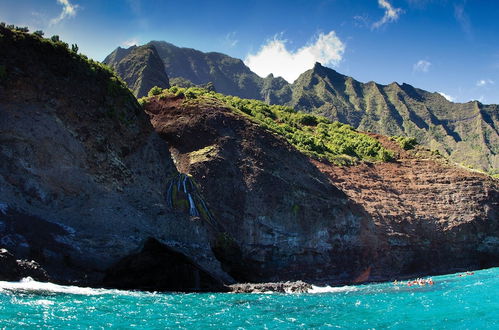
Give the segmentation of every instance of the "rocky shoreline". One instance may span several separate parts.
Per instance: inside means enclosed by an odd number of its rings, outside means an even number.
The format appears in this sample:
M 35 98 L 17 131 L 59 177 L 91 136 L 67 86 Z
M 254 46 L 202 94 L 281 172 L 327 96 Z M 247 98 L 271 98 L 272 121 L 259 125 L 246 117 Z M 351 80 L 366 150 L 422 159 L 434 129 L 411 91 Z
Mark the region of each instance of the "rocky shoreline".
M 36 261 L 22 260 L 17 260 L 7 249 L 0 248 L 0 280 L 5 281 L 18 281 L 26 277 L 30 277 L 38 281 L 49 281 L 50 279 L 47 273 Z
M 230 285 L 228 287 L 231 293 L 266 293 L 270 292 L 283 293 L 306 293 L 312 289 L 312 285 L 308 283 L 301 281 L 288 281 L 284 282 L 264 283 L 241 283 Z

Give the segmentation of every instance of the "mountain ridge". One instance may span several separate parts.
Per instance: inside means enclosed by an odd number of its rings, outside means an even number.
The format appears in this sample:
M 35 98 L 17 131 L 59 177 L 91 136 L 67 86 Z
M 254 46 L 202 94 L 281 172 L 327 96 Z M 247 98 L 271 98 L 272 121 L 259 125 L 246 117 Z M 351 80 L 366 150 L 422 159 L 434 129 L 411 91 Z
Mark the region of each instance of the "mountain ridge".
M 437 92 L 429 92 L 404 83 L 393 82 L 387 85 L 379 84 L 373 81 L 363 83 L 340 73 L 317 62 L 311 69 L 304 72 L 291 84 L 280 77 L 268 76 L 263 78 L 252 72 L 241 60 L 216 52 L 206 53 L 190 48 L 180 48 L 166 42 L 153 41 L 147 44 L 163 49 L 159 53 L 169 77 L 179 77 L 189 80 L 195 85 L 213 83 L 215 90 L 225 94 L 265 101 L 270 104 L 287 105 L 304 112 L 316 113 L 366 131 L 390 136 L 395 135 L 414 137 L 422 144 L 438 151 L 458 163 L 488 172 L 493 175 L 499 175 L 499 105 L 484 105 L 476 101 L 461 103 L 450 102 Z M 105 63 L 115 67 L 119 61 L 115 58 L 106 58 Z M 189 62 L 193 68 L 184 69 Z

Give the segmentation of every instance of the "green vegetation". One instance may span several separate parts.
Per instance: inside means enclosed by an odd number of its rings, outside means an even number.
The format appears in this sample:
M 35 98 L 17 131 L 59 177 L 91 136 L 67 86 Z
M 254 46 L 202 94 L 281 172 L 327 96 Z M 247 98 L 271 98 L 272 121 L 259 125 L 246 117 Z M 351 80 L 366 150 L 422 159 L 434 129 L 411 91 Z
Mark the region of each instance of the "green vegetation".
M 384 148 L 379 141 L 357 131 L 349 125 L 333 122 L 322 116 L 300 113 L 289 107 L 276 105 L 269 105 L 259 100 L 242 99 L 238 97 L 228 96 L 197 87 L 183 88 L 174 86 L 161 92 L 160 98 L 185 95 L 184 103 L 191 106 L 212 104 L 229 108 L 235 112 L 248 117 L 255 122 L 275 133 L 283 137 L 300 151 L 309 156 L 321 160 L 326 160 L 338 165 L 351 165 L 361 160 L 366 161 L 389 161 L 393 159 L 393 152 Z M 147 102 L 147 99 L 141 99 L 141 103 Z M 154 93 L 158 93 L 156 88 Z
M 416 139 L 415 138 L 400 136 L 392 136 L 390 139 L 396 142 L 405 150 L 409 150 L 414 149 L 417 144 L 418 146 L 418 143 Z
M 25 64 L 34 66 L 43 63 L 39 68 L 49 70 L 52 76 L 62 75 L 69 78 L 75 82 L 83 79 L 90 78 L 107 88 L 108 95 L 113 96 L 114 104 L 108 104 L 107 116 L 112 116 L 126 124 L 130 124 L 133 118 L 127 116 L 125 110 L 118 111 L 117 109 L 126 109 L 125 104 L 134 104 L 131 108 L 135 109 L 136 114 L 140 109 L 137 105 L 136 100 L 130 92 L 126 85 L 108 66 L 93 60 L 82 54 L 78 54 L 78 46 L 74 44 L 70 46 L 55 35 L 50 38 L 43 38 L 43 31 L 36 31 L 30 34 L 28 29 L 0 23 L 0 49 L 2 49 L 2 58 L 3 62 L 0 66 L 0 81 L 5 80 L 7 76 L 9 65 L 21 61 Z M 41 63 L 38 58 L 33 58 L 33 53 L 41 54 L 44 59 Z
M 150 91 L 149 90 L 148 95 L 149 97 L 158 95 L 162 93 L 163 89 L 161 87 L 155 86 L 153 87 L 152 87 Z

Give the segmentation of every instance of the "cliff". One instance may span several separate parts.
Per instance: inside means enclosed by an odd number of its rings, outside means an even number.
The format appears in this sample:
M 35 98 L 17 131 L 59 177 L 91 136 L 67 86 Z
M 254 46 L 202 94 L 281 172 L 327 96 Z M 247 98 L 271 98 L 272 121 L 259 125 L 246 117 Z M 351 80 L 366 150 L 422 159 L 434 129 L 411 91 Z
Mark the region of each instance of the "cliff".
M 148 92 L 152 87 L 157 86 L 163 88 L 170 88 L 169 79 L 163 67 L 163 63 L 156 50 L 156 48 L 150 45 L 132 47 L 127 50 L 120 48 L 117 49 L 104 60 L 104 63 L 109 64 L 133 92 L 136 97 L 141 97 L 146 96 Z
M 310 280 L 329 280 L 344 276 L 351 277 L 366 268 L 377 243 L 373 233 L 372 223 L 363 214 L 363 210 L 331 183 L 326 176 L 313 166 L 309 159 L 284 140 L 224 106 L 186 102 L 181 98 L 166 99 L 152 98 L 145 107 L 156 130 L 168 143 L 178 169 L 192 177 L 202 193 L 210 211 L 222 229 L 213 247 L 217 256 L 222 262 L 226 271 L 239 281 Z
M 66 44 L 43 39 L 37 36 L 0 27 L 0 65 L 4 74 L 0 84 L 0 247 L 6 248 L 18 259 L 36 260 L 54 281 L 63 283 L 72 282 L 87 285 L 101 285 L 106 272 L 123 258 L 140 252 L 146 241 L 153 239 L 170 249 L 183 254 L 212 276 L 230 283 L 230 277 L 225 276 L 211 250 L 206 226 L 189 220 L 184 214 L 171 212 L 165 202 L 164 195 L 169 178 L 177 173 L 166 144 L 158 137 L 145 114 L 131 93 L 109 69 L 69 50 Z M 164 255 L 155 259 L 155 263 L 168 268 L 186 265 Z M 196 288 L 196 283 L 185 280 L 177 289 Z
M 278 134 L 257 124 L 253 117 L 241 114 L 227 102 L 210 94 L 198 95 L 196 99 L 186 99 L 165 92 L 162 96 L 146 100 L 145 107 L 157 132 L 168 142 L 177 168 L 193 178 L 225 234 L 213 248 L 227 271 L 239 281 L 264 281 L 304 279 L 315 282 L 352 282 L 363 280 L 383 280 L 413 275 L 442 273 L 460 269 L 495 266 L 499 261 L 499 183 L 488 176 L 459 167 L 435 153 L 421 147 L 407 151 L 386 137 L 369 134 L 394 153 L 394 161 L 360 162 L 353 166 L 340 166 L 308 157 L 298 151 Z

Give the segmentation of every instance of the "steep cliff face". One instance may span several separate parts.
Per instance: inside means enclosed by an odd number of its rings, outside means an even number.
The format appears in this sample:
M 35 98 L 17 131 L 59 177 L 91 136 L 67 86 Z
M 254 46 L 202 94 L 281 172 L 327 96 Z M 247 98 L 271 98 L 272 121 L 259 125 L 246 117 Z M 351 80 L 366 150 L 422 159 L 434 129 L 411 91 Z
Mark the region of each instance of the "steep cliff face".
M 170 86 L 168 77 L 163 67 L 163 63 L 156 50 L 152 45 L 144 45 L 146 46 L 132 47 L 127 50 L 120 48 L 117 49 L 103 61 L 112 67 L 121 78 L 125 81 L 136 97 L 141 97 L 146 96 L 148 92 L 152 87 L 157 86 L 163 88 L 167 88 Z
M 54 43 L 36 36 L 0 28 L 0 66 L 4 69 L 0 89 L 0 246 L 8 249 L 18 258 L 35 259 L 46 269 L 53 280 L 97 284 L 106 269 L 122 258 L 138 250 L 149 237 L 191 257 L 195 262 L 226 280 L 231 281 L 221 270 L 209 247 L 209 239 L 205 226 L 169 209 L 165 203 L 164 196 L 169 176 L 177 174 L 166 145 L 153 130 L 149 120 L 128 90 L 107 69 L 72 52 L 62 43 Z M 166 258 L 162 263 L 167 268 L 170 262 Z
M 398 154 L 394 162 L 362 163 L 356 166 L 342 167 L 310 159 L 270 132 L 214 100 L 198 102 L 177 97 L 149 99 L 146 107 L 156 131 L 168 142 L 177 167 L 181 172 L 191 175 L 201 191 L 210 209 L 227 234 L 215 242 L 213 248 L 228 271 L 239 280 L 268 281 L 272 280 L 301 279 L 323 282 L 389 279 L 404 276 L 445 272 L 457 269 L 486 267 L 499 264 L 499 186 L 497 180 L 455 166 L 423 148 L 407 152 L 385 137 L 372 135 Z
M 241 281 L 259 281 L 303 279 L 314 281 L 340 279 L 351 281 L 367 268 L 377 246 L 373 224 L 360 207 L 354 203 L 342 192 L 331 184 L 327 177 L 313 166 L 309 159 L 286 142 L 247 119 L 220 105 L 191 103 L 181 98 L 151 99 L 146 105 L 146 109 L 157 132 L 168 142 L 178 170 L 191 176 L 199 187 L 209 209 L 222 228 L 221 233 L 213 245 L 213 249 L 229 273 Z
M 333 183 L 355 201 L 363 206 L 375 223 L 379 245 L 379 249 L 373 263 L 371 275 L 372 279 L 418 273 L 444 273 L 455 270 L 496 266 L 499 264 L 499 182 L 485 175 L 467 170 L 451 164 L 433 153 L 421 148 L 407 151 L 402 149 L 394 142 L 382 136 L 375 136 L 388 148 L 398 152 L 397 162 L 366 164 L 344 168 L 313 161 L 319 170 L 329 176 Z
M 170 77 L 181 77 L 186 79 L 197 85 L 202 85 L 210 82 L 214 84 L 216 90 L 222 93 L 230 95 L 240 95 L 246 98 L 260 98 L 260 91 L 262 83 L 262 79 L 248 68 L 240 59 L 234 58 L 224 54 L 213 52 L 205 53 L 194 49 L 177 47 L 170 43 L 159 41 L 153 41 L 148 44 L 154 46 L 162 60 L 166 71 Z

